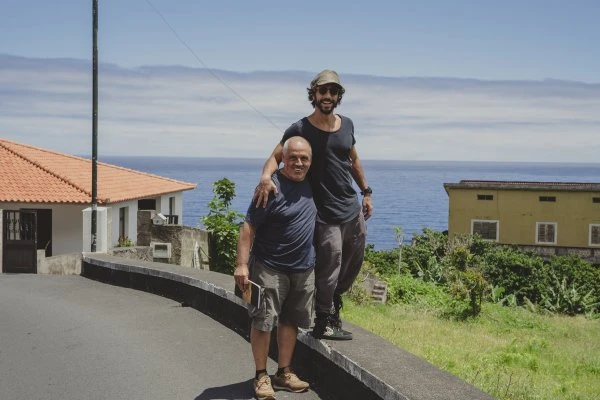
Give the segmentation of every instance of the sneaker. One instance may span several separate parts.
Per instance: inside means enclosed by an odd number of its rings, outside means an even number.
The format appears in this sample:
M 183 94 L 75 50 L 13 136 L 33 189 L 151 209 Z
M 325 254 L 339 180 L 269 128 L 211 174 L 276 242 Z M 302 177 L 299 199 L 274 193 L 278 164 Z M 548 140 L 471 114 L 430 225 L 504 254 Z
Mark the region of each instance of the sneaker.
M 332 317 L 334 316 L 330 316 L 323 321 L 315 320 L 315 326 L 313 327 L 312 336 L 317 339 L 342 340 L 352 340 L 353 336 L 351 332 L 341 329 L 341 321 L 337 321 Z
M 302 392 L 308 390 L 310 386 L 308 382 L 303 381 L 293 372 L 290 371 L 278 376 L 277 375 L 273 377 L 273 385 L 274 389 L 281 390 L 285 390 L 296 393 Z
M 257 379 L 254 379 L 253 384 L 256 399 L 261 400 L 276 400 L 275 393 L 271 384 L 270 376 L 266 374 L 261 376 Z

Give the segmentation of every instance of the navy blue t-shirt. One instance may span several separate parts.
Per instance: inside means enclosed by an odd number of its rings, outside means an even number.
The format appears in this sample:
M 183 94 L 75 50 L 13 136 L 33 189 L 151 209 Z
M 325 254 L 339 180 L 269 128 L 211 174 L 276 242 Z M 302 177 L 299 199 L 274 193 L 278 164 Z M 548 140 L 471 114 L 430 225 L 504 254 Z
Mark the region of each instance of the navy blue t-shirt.
M 271 194 L 266 208 L 256 207 L 255 203 L 251 203 L 246 214 L 246 221 L 254 227 L 256 231 L 252 249 L 252 255 L 269 267 L 283 272 L 302 271 L 312 268 L 315 263 L 315 253 L 313 242 L 316 214 L 316 208 L 313 200 L 311 186 L 307 180 L 300 182 L 292 181 L 286 177 L 278 170 L 273 174 L 272 178 L 279 191 L 277 196 Z

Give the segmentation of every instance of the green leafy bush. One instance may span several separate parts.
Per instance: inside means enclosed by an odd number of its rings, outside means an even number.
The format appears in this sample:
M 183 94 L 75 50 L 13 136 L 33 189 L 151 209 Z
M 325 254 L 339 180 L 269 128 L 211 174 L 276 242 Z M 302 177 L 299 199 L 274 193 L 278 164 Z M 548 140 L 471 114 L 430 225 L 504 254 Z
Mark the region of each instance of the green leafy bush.
M 542 295 L 542 301 L 540 305 L 547 310 L 553 312 L 571 315 L 580 314 L 592 314 L 597 313 L 599 304 L 593 293 L 593 289 L 588 290 L 583 286 L 576 286 L 574 282 L 568 283 L 566 275 L 560 280 L 553 272 L 553 283 L 546 288 L 547 289 Z
M 547 281 L 544 276 L 544 263 L 541 257 L 524 253 L 508 247 L 499 246 L 491 249 L 481 257 L 481 263 L 483 271 L 483 275 L 488 282 L 494 286 L 503 287 L 506 293 L 515 295 L 519 305 L 523 304 L 526 296 L 532 302 L 537 303 L 541 300 L 541 296 Z
M 433 283 L 414 278 L 408 274 L 398 274 L 386 278 L 388 291 L 387 293 L 388 303 L 393 304 L 397 304 L 402 303 L 407 304 L 420 305 L 428 308 L 441 310 L 451 301 L 451 297 L 444 290 L 444 288 Z
M 576 255 L 566 255 L 564 256 L 555 256 L 545 266 L 545 273 L 549 280 L 548 287 L 552 287 L 556 282 L 556 277 L 560 281 L 565 280 L 566 284 L 575 287 L 581 292 L 586 294 L 590 293 L 589 298 L 592 303 L 596 303 L 600 302 L 600 267 L 595 266 Z M 600 314 L 600 309 L 596 306 L 592 311 Z M 549 295 L 546 291 L 544 294 Z
M 376 273 L 379 276 L 391 276 L 397 273 L 398 269 L 399 249 L 385 250 L 375 250 L 373 244 L 367 244 L 365 251 L 364 261 L 368 262 L 372 267 L 372 271 Z
M 211 269 L 215 271 L 229 274 L 233 274 L 235 268 L 235 264 L 240 225 L 242 221 L 243 215 L 234 210 L 230 209 L 231 202 L 235 195 L 235 183 L 226 178 L 224 178 L 213 183 L 213 192 L 215 194 L 208 204 L 209 213 L 200 218 L 206 228 L 211 234 L 211 238 L 213 242 L 214 258 L 211 263 Z

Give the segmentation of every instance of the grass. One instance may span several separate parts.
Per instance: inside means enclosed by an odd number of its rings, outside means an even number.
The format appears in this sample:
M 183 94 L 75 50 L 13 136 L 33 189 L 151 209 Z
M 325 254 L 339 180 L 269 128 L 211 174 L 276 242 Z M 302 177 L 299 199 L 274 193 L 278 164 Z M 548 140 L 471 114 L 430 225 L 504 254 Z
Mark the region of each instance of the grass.
M 600 320 L 591 320 L 579 317 L 552 316 L 535 314 L 521 308 L 510 308 L 488 303 L 484 305 L 480 316 L 476 319 L 464 322 L 442 319 L 421 306 L 403 305 L 384 306 L 380 305 L 360 306 L 346 300 L 342 314 L 343 319 L 362 327 L 468 382 L 499 399 L 522 400 L 596 400 L 600 398 Z

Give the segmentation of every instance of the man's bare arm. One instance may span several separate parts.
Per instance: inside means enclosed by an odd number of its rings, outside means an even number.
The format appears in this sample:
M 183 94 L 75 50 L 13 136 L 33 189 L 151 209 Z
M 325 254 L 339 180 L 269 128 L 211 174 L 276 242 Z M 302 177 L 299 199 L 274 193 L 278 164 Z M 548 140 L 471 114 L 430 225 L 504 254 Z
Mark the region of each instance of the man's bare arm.
M 248 266 L 249 254 L 253 243 L 255 232 L 255 228 L 245 220 L 240 229 L 237 247 L 236 267 L 234 273 L 234 278 L 237 285 L 242 291 L 246 290 L 249 284 L 249 270 Z
M 353 146 L 350 152 L 350 157 L 352 161 L 352 175 L 354 180 L 361 190 L 361 191 L 367 187 L 368 187 L 368 184 L 361 161 L 355 146 Z M 365 220 L 369 219 L 373 213 L 373 208 L 371 196 L 370 194 L 365 194 L 362 200 L 362 204 L 363 212 Z
M 283 147 L 280 142 L 274 149 L 272 153 L 265 163 L 263 169 L 260 181 L 255 190 L 253 201 L 256 201 L 256 207 L 266 207 L 268 202 L 269 194 L 271 192 L 278 194 L 276 186 L 272 180 L 272 174 L 277 170 L 282 159 L 283 151 Z

